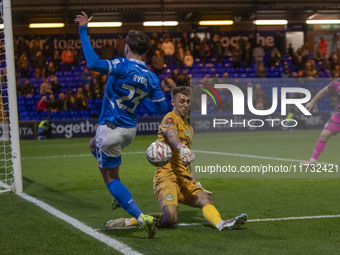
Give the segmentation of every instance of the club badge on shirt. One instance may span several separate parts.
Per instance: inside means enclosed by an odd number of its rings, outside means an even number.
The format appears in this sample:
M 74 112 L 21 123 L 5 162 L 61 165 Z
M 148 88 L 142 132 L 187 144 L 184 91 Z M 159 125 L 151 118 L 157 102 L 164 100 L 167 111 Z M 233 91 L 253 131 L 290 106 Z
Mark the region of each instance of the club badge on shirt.
M 170 125 L 176 125 L 174 123 L 174 119 L 170 117 L 166 120 L 166 127 L 168 127 Z

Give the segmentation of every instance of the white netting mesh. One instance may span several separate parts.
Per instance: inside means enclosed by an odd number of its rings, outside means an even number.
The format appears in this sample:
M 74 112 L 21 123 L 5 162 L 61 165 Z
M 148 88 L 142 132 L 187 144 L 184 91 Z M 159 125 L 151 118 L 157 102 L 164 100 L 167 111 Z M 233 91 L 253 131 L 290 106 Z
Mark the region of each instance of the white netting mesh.
M 11 146 L 9 138 L 10 137 L 9 130 L 9 119 L 8 94 L 7 87 L 8 89 L 7 79 L 6 60 L 5 51 L 4 30 L 1 26 L 0 31 L 0 192 L 8 189 L 12 184 L 14 180 L 13 173 L 13 167 Z M 3 3 L 1 0 L 0 5 L 0 25 L 4 24 L 3 19 Z

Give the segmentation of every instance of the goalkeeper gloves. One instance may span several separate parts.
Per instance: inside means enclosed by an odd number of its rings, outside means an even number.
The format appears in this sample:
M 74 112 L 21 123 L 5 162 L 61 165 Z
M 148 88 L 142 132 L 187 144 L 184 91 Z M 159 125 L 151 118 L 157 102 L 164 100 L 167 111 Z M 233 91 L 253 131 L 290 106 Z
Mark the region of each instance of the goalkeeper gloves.
M 184 144 L 182 143 L 177 145 L 177 149 L 180 151 L 180 155 L 183 165 L 186 166 L 191 162 L 191 153 L 190 149 Z

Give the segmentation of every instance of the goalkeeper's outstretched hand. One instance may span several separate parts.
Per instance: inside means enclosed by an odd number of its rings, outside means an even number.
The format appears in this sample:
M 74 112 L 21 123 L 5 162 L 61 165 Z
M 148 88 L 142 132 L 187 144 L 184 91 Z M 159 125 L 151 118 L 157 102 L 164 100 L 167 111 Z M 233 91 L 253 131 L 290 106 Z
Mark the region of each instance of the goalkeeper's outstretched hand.
M 82 11 L 81 13 L 83 14 L 81 14 L 76 16 L 75 20 L 74 18 L 75 23 L 78 23 L 80 27 L 81 26 L 87 26 L 87 25 L 89 21 L 89 19 L 86 13 Z
M 191 161 L 191 152 L 189 148 L 185 145 L 183 144 L 179 144 L 177 147 L 177 148 L 180 152 L 180 156 L 183 164 L 185 166 L 189 165 L 189 164 Z

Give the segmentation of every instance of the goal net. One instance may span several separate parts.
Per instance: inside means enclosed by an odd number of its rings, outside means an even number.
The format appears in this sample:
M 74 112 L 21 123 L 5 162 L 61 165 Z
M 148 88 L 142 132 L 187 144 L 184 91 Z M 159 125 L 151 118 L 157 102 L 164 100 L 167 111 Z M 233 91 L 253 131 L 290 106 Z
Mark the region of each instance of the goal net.
M 11 9 L 10 0 L 4 0 L 0 2 L 0 84 L 0 193 L 8 191 L 14 191 L 18 193 L 22 192 L 22 184 L 20 156 L 19 134 L 16 93 L 16 84 L 14 58 L 13 35 L 12 28 Z

